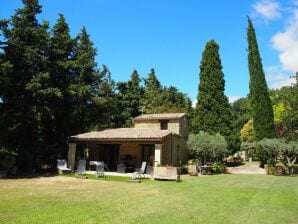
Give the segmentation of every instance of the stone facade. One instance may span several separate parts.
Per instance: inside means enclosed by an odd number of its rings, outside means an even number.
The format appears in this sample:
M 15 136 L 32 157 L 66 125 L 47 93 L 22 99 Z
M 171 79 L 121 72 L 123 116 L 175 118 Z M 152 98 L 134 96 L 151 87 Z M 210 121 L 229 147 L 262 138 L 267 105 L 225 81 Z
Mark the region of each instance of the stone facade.
M 149 119 L 148 117 L 145 119 L 139 119 L 135 120 L 135 125 L 133 129 L 125 129 L 127 133 L 132 133 L 125 139 L 121 138 L 119 133 L 123 133 L 123 129 L 110 129 L 109 133 L 105 132 L 99 132 L 98 135 L 102 137 L 97 139 L 96 138 L 97 133 L 92 133 L 92 141 L 80 137 L 73 142 L 69 142 L 69 159 L 72 170 L 76 161 L 78 156 L 82 149 L 89 148 L 89 160 L 102 160 L 107 157 L 107 152 L 113 152 L 115 148 L 118 153 L 112 155 L 114 161 L 118 162 L 124 160 L 125 160 L 126 155 L 130 155 L 132 160 L 140 162 L 146 158 L 148 161 L 148 155 L 144 157 L 144 146 L 150 145 L 150 154 L 154 154 L 155 165 L 159 164 L 162 166 L 180 166 L 180 160 L 183 164 L 187 160 L 188 154 L 186 143 L 188 135 L 188 124 L 185 114 L 179 114 L 179 116 L 167 117 Z M 167 131 L 161 131 L 161 122 L 167 121 Z M 102 139 L 104 133 L 110 136 L 109 134 L 114 135 L 113 138 L 107 139 L 106 140 Z M 152 139 L 153 134 L 158 133 L 159 130 L 160 135 L 157 139 Z M 77 148 L 76 143 L 81 146 Z M 142 138 L 139 137 L 140 133 L 142 134 Z M 133 134 L 138 136 L 134 138 Z M 156 132 L 152 132 L 152 130 L 156 130 Z M 111 149 L 110 145 L 113 145 Z M 102 150 L 105 148 L 106 151 Z
M 184 137 L 187 137 L 189 132 L 188 124 L 186 116 L 184 116 L 178 119 L 169 119 L 168 122 L 168 128 L 167 130 L 171 131 L 171 132 Z M 160 124 L 162 120 L 158 120 L 154 119 L 155 120 L 145 120 L 139 121 L 135 120 L 135 124 L 134 127 L 136 128 L 140 128 L 157 130 L 161 130 L 161 124 Z

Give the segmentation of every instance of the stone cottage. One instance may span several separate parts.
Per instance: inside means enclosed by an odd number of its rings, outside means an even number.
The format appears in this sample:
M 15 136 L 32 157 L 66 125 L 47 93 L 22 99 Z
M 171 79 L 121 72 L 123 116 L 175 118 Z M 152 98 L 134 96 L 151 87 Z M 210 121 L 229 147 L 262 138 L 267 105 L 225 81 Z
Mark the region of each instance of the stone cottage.
M 109 129 L 101 131 L 95 131 L 79 134 L 68 138 L 69 149 L 68 156 L 68 162 L 71 169 L 75 169 L 79 158 L 83 158 L 87 156 L 90 161 L 104 161 L 110 171 L 117 171 L 117 165 L 124 162 L 132 173 L 134 167 L 139 167 L 142 161 L 146 161 L 151 166 L 164 165 L 178 166 L 180 161 L 185 162 L 188 155 L 186 147 L 186 142 L 188 135 L 188 125 L 185 113 L 165 113 L 163 114 L 148 114 L 139 116 L 134 119 L 134 128 L 125 128 Z

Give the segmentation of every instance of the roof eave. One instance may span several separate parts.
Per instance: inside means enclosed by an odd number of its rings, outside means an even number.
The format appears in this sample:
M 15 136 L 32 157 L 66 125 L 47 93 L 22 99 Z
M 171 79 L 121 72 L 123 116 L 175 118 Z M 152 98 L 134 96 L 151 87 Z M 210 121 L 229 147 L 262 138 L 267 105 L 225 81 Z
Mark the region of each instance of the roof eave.
M 68 140 L 68 142 L 125 142 L 129 141 L 130 142 L 161 142 L 163 138 L 81 138 L 69 137 Z

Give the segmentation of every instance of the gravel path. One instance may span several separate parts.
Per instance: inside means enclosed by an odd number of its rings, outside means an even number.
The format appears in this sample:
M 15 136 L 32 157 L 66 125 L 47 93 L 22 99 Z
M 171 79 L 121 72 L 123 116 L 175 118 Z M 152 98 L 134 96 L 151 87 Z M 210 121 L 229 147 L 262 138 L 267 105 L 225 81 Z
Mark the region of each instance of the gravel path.
M 265 170 L 262 168 L 260 168 L 258 164 L 248 164 L 250 163 L 236 167 L 228 167 L 228 171 L 233 174 L 265 174 Z

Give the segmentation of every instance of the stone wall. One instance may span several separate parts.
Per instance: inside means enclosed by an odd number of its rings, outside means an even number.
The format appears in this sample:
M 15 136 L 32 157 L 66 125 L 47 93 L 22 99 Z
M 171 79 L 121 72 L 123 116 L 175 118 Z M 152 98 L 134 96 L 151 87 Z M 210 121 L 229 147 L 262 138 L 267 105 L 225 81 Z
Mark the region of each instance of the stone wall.
M 188 151 L 186 145 L 185 139 L 183 137 L 177 136 L 173 136 L 172 139 L 173 142 L 172 147 L 172 164 L 176 166 L 180 166 L 180 161 L 183 163 L 181 164 L 185 163 L 188 157 Z
M 176 134 L 186 137 L 188 136 L 188 125 L 186 117 L 185 116 L 178 120 L 169 120 L 168 126 L 168 130 Z M 158 120 L 149 120 L 147 121 L 139 121 L 135 122 L 135 128 L 143 128 L 155 130 L 161 130 L 160 123 Z
M 142 128 L 156 130 L 160 130 L 160 125 L 159 121 L 149 121 L 151 122 L 145 121 L 147 122 L 143 121 L 145 122 L 142 121 L 141 123 L 136 122 L 135 124 L 135 128 Z
M 141 145 L 134 143 L 122 143 L 120 147 L 119 154 L 119 160 L 125 160 L 125 155 L 132 155 L 132 159 L 134 160 L 141 161 L 142 154 Z
M 180 136 L 173 135 L 169 135 L 163 139 L 162 146 L 161 166 L 169 165 L 174 166 L 179 166 L 180 164 L 180 160 L 183 164 L 187 160 L 188 156 L 188 151 L 186 147 L 186 143 L 184 138 Z
M 162 142 L 161 159 L 161 164 L 159 164 L 163 166 L 167 165 L 171 165 L 172 164 L 171 157 L 172 156 L 171 153 L 171 135 L 164 137 Z

